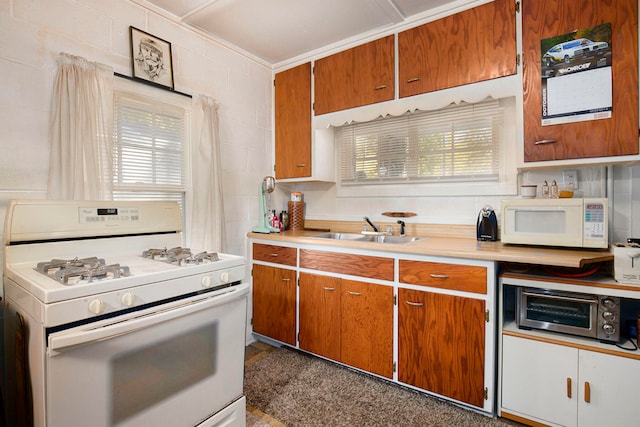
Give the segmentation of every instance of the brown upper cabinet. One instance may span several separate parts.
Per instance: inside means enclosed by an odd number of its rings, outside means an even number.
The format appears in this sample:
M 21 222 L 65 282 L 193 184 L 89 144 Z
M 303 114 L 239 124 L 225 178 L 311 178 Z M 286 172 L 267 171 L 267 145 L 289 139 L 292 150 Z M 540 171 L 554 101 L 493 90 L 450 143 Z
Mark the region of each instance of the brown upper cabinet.
M 311 66 L 309 62 L 276 74 L 274 83 L 275 87 L 275 174 L 277 179 L 310 177 L 312 172 L 311 150 L 312 146 L 311 135 Z
M 315 61 L 314 66 L 314 114 L 318 115 L 394 99 L 395 95 L 394 50 L 394 35 L 386 37 L 343 51 Z
M 398 33 L 399 75 L 399 94 L 401 98 L 515 74 L 517 69 L 515 0 L 493 0 L 495 1 Z
M 522 2 L 523 40 L 523 91 L 524 113 L 524 162 L 630 155 L 638 155 L 638 0 L 593 0 L 571 1 L 543 0 L 526 0 Z M 541 40 L 606 23 L 611 23 L 612 99 L 612 118 L 546 126 L 542 126 L 541 60 Z

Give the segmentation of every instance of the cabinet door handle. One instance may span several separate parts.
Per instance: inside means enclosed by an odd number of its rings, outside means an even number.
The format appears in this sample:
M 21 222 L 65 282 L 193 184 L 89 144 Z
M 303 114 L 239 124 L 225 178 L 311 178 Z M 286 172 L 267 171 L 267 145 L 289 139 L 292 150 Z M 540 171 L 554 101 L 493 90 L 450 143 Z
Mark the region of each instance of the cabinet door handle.
M 406 304 L 413 306 L 420 306 L 420 307 L 424 305 L 423 303 L 418 302 L 406 301 Z
M 336 289 L 333 287 L 334 288 L 330 287 L 324 287 L 324 290 L 329 291 L 333 291 Z
M 374 90 L 379 90 L 387 88 L 387 85 L 379 85 L 375 87 Z
M 421 80 L 419 77 L 414 77 L 409 79 L 405 82 L 410 83 L 415 82 Z
M 297 166 L 295 167 L 304 167 L 308 166 L 304 163 L 300 163 L 295 165 Z
M 430 277 L 437 279 L 447 279 L 448 277 L 447 275 L 431 274 L 430 273 Z
M 280 280 L 286 282 L 290 282 L 290 279 L 288 278 L 280 278 Z
M 567 396 L 570 400 L 572 397 L 572 389 L 571 384 L 572 386 L 572 381 L 570 377 L 567 377 L 566 381 L 567 387 Z
M 584 385 L 584 400 L 586 403 L 590 403 L 590 384 L 589 382 L 585 382 Z
M 538 145 L 555 143 L 558 141 L 555 139 L 544 139 L 542 140 L 536 141 L 535 140 L 534 145 Z
M 356 296 L 360 296 L 363 294 L 360 292 L 349 291 L 348 293 L 351 295 Z

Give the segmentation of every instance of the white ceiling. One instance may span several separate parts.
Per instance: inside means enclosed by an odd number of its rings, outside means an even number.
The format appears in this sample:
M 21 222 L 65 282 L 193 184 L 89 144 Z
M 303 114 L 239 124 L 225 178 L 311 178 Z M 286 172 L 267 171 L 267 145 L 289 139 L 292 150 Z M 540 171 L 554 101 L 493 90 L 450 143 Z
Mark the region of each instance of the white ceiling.
M 171 14 L 180 22 L 191 26 L 211 35 L 216 39 L 221 39 L 271 64 L 276 64 L 362 34 L 380 32 L 413 20 L 440 8 L 474 2 L 469 0 L 143 0 L 136 3 Z

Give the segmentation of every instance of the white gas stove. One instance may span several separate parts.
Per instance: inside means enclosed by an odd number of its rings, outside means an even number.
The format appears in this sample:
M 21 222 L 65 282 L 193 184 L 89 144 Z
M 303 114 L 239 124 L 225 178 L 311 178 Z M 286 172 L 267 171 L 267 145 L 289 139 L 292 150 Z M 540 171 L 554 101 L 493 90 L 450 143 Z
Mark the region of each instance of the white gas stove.
M 182 216 L 177 203 L 151 202 L 101 202 L 24 200 L 11 202 L 7 211 L 4 240 L 5 246 L 4 284 L 9 316 L 7 335 L 9 349 L 14 348 L 17 325 L 21 322 L 29 330 L 28 361 L 32 371 L 33 411 L 36 426 L 58 426 L 86 419 L 92 425 L 148 426 L 153 419 L 164 425 L 215 425 L 214 418 L 225 417 L 225 409 L 239 418 L 237 425 L 244 425 L 244 399 L 242 395 L 242 377 L 248 285 L 242 282 L 245 276 L 244 257 L 182 248 Z M 87 375 L 103 372 L 105 384 L 96 385 L 95 395 L 87 394 L 86 384 L 69 380 L 67 374 L 85 362 L 89 351 L 93 361 Z M 150 381 L 147 365 L 154 366 L 154 359 L 158 370 L 164 371 L 166 396 L 152 401 L 134 383 Z M 145 371 L 114 379 L 114 362 L 122 354 L 134 354 L 139 352 Z M 193 369 L 180 373 L 166 369 L 166 359 L 180 364 L 180 359 L 188 360 Z M 212 400 L 201 395 L 219 394 L 223 383 L 232 391 Z M 175 336 L 175 343 L 162 347 L 158 334 L 165 337 Z M 126 358 L 121 369 L 130 370 L 138 363 Z M 200 412 L 185 411 L 186 403 L 201 405 Z M 104 390 L 111 383 L 124 398 L 116 400 L 114 391 Z M 149 346 L 159 346 L 151 355 L 146 352 Z M 193 363 L 193 354 L 197 354 L 201 364 Z M 10 375 L 10 380 L 20 383 L 21 379 Z M 188 382 L 197 378 L 199 387 Z M 69 416 L 67 405 L 75 407 Z M 130 401 L 139 402 L 131 409 Z

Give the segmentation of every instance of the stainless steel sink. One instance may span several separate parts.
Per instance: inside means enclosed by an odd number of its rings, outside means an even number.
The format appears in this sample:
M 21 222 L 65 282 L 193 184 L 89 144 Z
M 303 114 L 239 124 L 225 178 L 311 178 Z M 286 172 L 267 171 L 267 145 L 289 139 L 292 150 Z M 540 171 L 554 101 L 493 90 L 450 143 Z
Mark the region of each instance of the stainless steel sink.
M 374 236 L 369 236 L 357 233 L 347 233 L 331 232 L 327 232 L 329 233 L 324 233 L 311 236 L 309 237 L 320 238 L 338 240 L 363 241 L 374 241 L 370 238 Z
M 382 236 L 375 236 L 376 241 L 379 243 L 402 244 L 407 244 L 416 242 L 425 238 L 422 237 L 405 235 L 384 235 Z
M 365 235 L 357 233 L 346 233 L 330 232 L 328 233 L 323 233 L 311 236 L 309 237 L 339 240 L 358 241 L 367 242 L 371 242 L 387 244 L 407 244 L 414 243 L 425 238 L 423 237 L 404 235 Z

